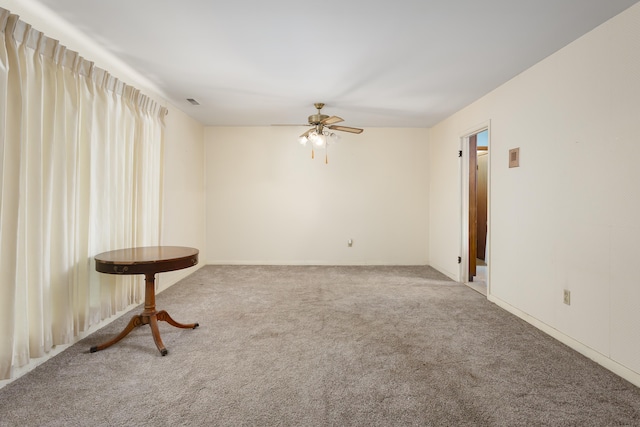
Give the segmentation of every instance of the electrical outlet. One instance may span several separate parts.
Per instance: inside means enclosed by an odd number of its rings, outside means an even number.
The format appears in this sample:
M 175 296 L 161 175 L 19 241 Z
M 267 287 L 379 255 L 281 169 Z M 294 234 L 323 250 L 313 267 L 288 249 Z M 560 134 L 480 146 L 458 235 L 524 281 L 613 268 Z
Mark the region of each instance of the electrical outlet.
M 569 305 L 571 304 L 571 292 L 568 290 L 564 290 L 564 294 L 563 299 L 564 304 Z

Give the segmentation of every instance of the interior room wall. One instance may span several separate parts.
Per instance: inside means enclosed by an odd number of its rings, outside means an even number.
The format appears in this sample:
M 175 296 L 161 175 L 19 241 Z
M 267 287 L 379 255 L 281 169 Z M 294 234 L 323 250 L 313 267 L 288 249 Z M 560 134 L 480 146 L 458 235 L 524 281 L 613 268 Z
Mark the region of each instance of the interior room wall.
M 163 245 L 196 247 L 200 252 L 198 265 L 191 268 L 160 274 L 157 281 L 159 290 L 163 290 L 206 264 L 205 211 L 205 199 L 204 126 L 176 108 L 171 108 L 165 119 L 166 126 L 165 131 L 163 193 L 163 204 L 161 242 Z
M 422 265 L 428 262 L 427 237 L 428 211 L 428 153 L 426 129 L 402 129 L 368 128 L 360 135 L 341 133 L 337 144 L 328 148 L 329 164 L 324 164 L 324 151 L 315 153 L 315 159 L 311 159 L 311 149 L 298 144 L 297 138 L 306 128 L 288 127 L 207 127 L 205 132 L 207 203 L 207 247 L 208 263 L 259 264 L 309 264 L 342 265 L 389 264 Z M 352 248 L 347 245 L 350 238 L 353 242 Z
M 431 183 L 429 245 L 433 265 L 455 278 L 461 277 L 455 258 L 460 252 L 460 225 L 461 185 L 459 160 L 452 153 L 459 149 L 461 136 L 480 122 L 490 122 L 490 259 L 490 299 L 541 328 L 638 385 L 640 380 L 640 289 L 634 266 L 636 242 L 640 240 L 640 179 L 636 169 L 640 150 L 638 131 L 640 119 L 640 8 L 637 4 L 431 129 L 429 134 Z M 508 168 L 508 150 L 520 146 L 520 168 Z M 564 289 L 571 292 L 570 306 L 563 303 Z

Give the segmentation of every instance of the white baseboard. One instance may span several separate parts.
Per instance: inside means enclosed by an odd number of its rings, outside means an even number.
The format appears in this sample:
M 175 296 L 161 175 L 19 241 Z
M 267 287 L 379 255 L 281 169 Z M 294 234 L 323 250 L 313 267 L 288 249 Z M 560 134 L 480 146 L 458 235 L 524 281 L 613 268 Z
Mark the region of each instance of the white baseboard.
M 489 295 L 487 299 L 505 310 L 518 317 L 576 351 L 638 387 L 640 387 L 640 373 L 636 372 L 578 341 L 541 321 L 503 301 L 495 296 Z
M 345 262 L 341 261 L 334 261 L 300 260 L 272 260 L 268 261 L 260 260 L 208 260 L 205 265 L 219 266 L 223 265 L 242 266 L 403 266 L 407 267 L 418 266 L 429 266 L 429 264 L 425 262 L 406 263 L 375 261 L 349 261 Z
M 31 359 L 27 365 L 17 368 L 13 368 L 12 373 L 12 378 L 4 380 L 0 380 L 0 389 L 21 377 L 78 342 L 93 333 L 124 315 L 140 304 L 132 304 L 110 317 L 92 326 L 87 330 L 75 337 L 71 343 L 62 345 L 57 345 L 53 348 L 43 357 Z M 180 270 L 179 274 L 173 275 L 168 272 L 156 277 L 157 283 L 157 293 L 162 292 L 206 264 L 202 264 L 185 270 Z
M 4 380 L 0 380 L 0 389 L 33 370 L 50 359 L 61 353 L 65 350 L 98 330 L 114 321 L 140 304 L 132 304 L 109 318 L 104 319 L 97 324 L 93 325 L 87 330 L 74 337 L 73 341 L 67 344 L 59 345 L 54 346 L 45 356 L 38 358 L 32 358 L 26 365 L 12 369 L 12 378 Z

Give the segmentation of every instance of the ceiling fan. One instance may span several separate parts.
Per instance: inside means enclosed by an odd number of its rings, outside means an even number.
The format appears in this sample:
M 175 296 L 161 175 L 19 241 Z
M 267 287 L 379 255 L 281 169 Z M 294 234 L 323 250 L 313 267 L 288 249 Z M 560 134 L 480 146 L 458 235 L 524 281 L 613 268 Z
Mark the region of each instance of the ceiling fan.
M 308 124 L 313 127 L 301 135 L 300 138 L 308 138 L 313 133 L 318 135 L 322 135 L 325 133 L 324 129 L 326 128 L 331 130 L 342 131 L 357 134 L 362 133 L 364 129 L 335 125 L 345 120 L 337 116 L 329 116 L 321 113 L 321 111 L 325 104 L 323 103 L 315 103 L 314 107 L 318 110 L 316 114 L 308 116 Z
M 311 128 L 299 136 L 299 141 L 302 145 L 306 145 L 309 141 L 311 144 L 311 157 L 315 158 L 315 149 L 325 148 L 325 163 L 328 163 L 328 157 L 326 150 L 329 144 L 335 142 L 337 136 L 328 130 L 333 130 L 359 134 L 363 132 L 363 129 L 336 125 L 336 123 L 340 123 L 344 120 L 337 116 L 329 116 L 321 113 L 324 103 L 315 103 L 314 105 L 317 110 L 317 114 L 312 115 L 308 117 L 308 124 Z M 286 126 L 299 126 L 297 125 L 283 125 Z
M 337 116 L 330 116 L 322 114 L 321 110 L 326 105 L 323 103 L 314 103 L 314 107 L 318 110 L 316 114 L 310 115 L 308 118 L 308 125 L 313 127 L 301 135 L 300 138 L 308 138 L 313 133 L 319 135 L 323 135 L 325 132 L 325 128 L 327 129 L 352 133 L 359 134 L 363 132 L 364 129 L 337 125 L 336 124 L 344 121 L 343 119 Z M 308 126 L 306 125 L 278 125 L 281 126 Z

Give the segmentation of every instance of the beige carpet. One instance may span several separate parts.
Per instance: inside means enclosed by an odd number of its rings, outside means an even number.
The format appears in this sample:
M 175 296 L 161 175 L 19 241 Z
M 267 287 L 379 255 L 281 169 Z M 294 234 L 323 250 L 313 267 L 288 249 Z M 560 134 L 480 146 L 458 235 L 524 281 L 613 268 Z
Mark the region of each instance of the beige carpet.
M 488 302 L 484 297 L 463 285 L 450 281 L 429 267 L 332 267 L 206 266 L 158 296 L 158 309 L 165 309 L 178 321 L 200 323 L 200 329 L 184 330 L 160 323 L 161 335 L 170 353 L 162 358 L 154 345 L 148 326 L 140 327 L 115 346 L 92 355 L 87 349 L 118 334 L 138 308 L 0 390 L 0 426 L 406 426 L 640 426 L 640 390 L 534 328 Z

